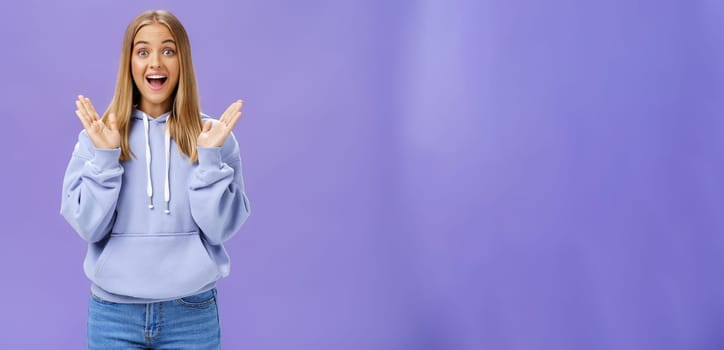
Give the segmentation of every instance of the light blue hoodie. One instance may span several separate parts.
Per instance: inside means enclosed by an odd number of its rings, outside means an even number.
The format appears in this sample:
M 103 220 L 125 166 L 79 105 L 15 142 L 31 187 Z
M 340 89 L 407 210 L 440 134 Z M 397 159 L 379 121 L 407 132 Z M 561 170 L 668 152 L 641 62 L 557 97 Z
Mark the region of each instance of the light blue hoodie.
M 154 119 L 135 109 L 130 122 L 129 144 L 136 157 L 119 163 L 120 149 L 96 149 L 84 130 L 80 134 L 64 177 L 61 213 L 80 236 L 89 243 L 83 269 L 92 283 L 91 288 L 93 293 L 106 300 L 122 303 L 142 303 L 170 300 L 213 289 L 217 280 L 229 274 L 230 261 L 223 244 L 240 229 L 250 213 L 249 202 L 244 192 L 239 147 L 232 133 L 222 147 L 198 148 L 198 162 L 192 164 L 165 132 L 169 112 Z M 209 118 L 202 114 L 204 122 Z

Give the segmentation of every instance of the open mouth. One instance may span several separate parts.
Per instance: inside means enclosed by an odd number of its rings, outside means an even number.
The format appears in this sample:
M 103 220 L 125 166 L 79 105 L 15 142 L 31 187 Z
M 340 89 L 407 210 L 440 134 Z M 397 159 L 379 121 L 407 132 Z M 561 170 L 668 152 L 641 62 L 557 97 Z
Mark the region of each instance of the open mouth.
M 151 89 L 156 90 L 160 90 L 164 85 L 167 80 L 167 76 L 163 75 L 148 75 L 150 76 L 146 76 L 146 80 Z

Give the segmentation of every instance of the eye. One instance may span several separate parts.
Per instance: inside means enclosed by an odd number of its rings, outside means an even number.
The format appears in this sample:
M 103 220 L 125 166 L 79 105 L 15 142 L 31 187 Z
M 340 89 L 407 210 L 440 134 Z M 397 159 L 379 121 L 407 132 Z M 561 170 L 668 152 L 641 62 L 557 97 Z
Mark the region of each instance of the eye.
M 167 56 L 171 56 L 175 54 L 175 51 L 172 49 L 164 49 L 162 53 Z
M 148 51 L 145 49 L 141 49 L 137 51 L 137 55 L 141 57 L 144 57 L 148 55 Z

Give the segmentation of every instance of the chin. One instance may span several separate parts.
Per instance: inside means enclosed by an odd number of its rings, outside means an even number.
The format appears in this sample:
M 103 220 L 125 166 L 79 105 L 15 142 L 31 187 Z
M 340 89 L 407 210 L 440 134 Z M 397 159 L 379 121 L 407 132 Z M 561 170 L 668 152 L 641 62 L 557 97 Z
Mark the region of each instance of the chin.
M 157 94 L 142 94 L 143 98 L 149 102 L 155 105 L 159 105 L 169 101 L 171 98 L 171 94 L 160 96 Z

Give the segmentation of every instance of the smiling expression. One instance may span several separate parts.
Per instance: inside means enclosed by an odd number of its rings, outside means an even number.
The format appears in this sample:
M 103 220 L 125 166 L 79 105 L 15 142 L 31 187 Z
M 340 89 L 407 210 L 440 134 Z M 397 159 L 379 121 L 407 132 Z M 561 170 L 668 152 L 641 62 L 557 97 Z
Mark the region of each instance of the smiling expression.
M 174 95 L 179 79 L 179 62 L 175 40 L 167 27 L 159 23 L 153 23 L 140 28 L 134 38 L 131 60 L 131 69 L 134 82 L 140 93 L 139 109 L 152 116 L 156 117 L 171 110 Z

